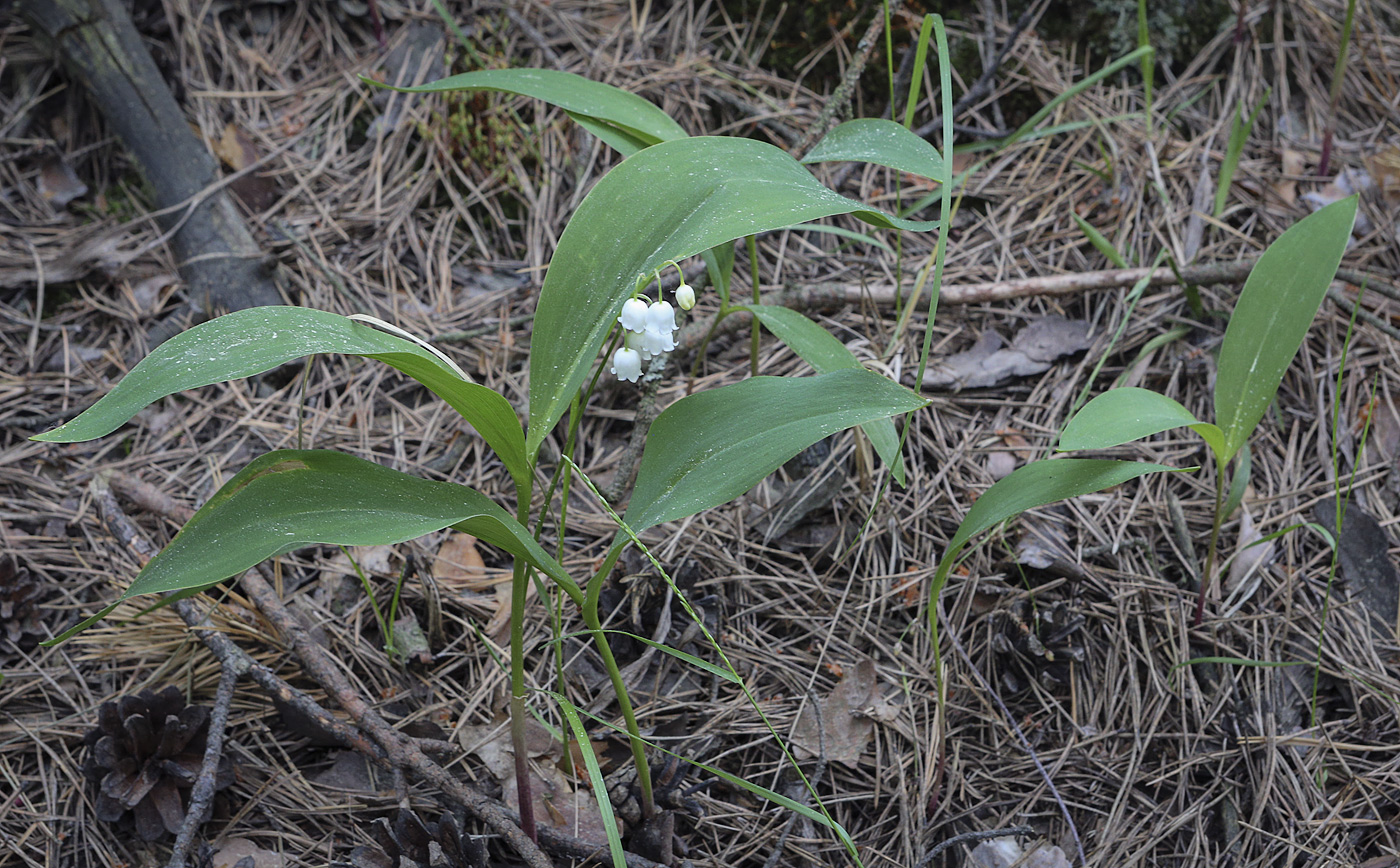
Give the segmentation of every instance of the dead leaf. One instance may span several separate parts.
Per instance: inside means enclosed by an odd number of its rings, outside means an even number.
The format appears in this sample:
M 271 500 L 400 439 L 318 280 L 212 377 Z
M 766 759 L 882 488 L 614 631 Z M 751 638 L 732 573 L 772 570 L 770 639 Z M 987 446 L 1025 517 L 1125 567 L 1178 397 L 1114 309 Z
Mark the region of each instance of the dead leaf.
M 987 331 L 969 350 L 949 356 L 927 370 L 923 382 L 925 388 L 960 390 L 964 389 L 993 387 L 1017 377 L 1028 376 L 1044 372 L 1059 358 L 1087 349 L 1090 344 L 1087 323 L 1050 315 L 1033 321 L 1018 332 L 1009 347 L 1003 348 L 1004 342 L 995 332 Z
M 1385 530 L 1376 519 L 1353 502 L 1344 511 L 1340 535 L 1337 541 L 1342 578 L 1346 581 L 1351 597 L 1358 600 L 1372 614 L 1378 634 L 1388 639 L 1394 639 L 1400 597 L 1400 573 L 1389 557 L 1390 540 Z M 1336 526 L 1336 504 L 1330 496 L 1319 502 L 1314 510 L 1315 519 L 1324 527 L 1335 533 Z
M 1016 457 L 1007 452 L 990 452 L 986 460 L 986 470 L 989 477 L 995 481 L 1000 480 L 1011 474 L 1017 467 Z
M 468 533 L 452 532 L 443 542 L 436 553 L 432 568 L 432 574 L 442 587 L 454 590 L 485 590 L 499 582 L 510 573 L 499 570 L 488 572 L 477 546 L 477 539 Z
M 1021 868 L 1069 868 L 1068 859 L 1060 847 L 1041 843 L 1028 853 L 1014 837 L 1009 836 L 982 842 L 971 852 L 967 864 L 976 868 L 1010 868 L 1014 866 Z
M 1290 206 L 1296 203 L 1297 197 L 1298 177 L 1303 175 L 1307 164 L 1306 153 L 1284 147 L 1281 157 L 1281 173 L 1283 177 L 1272 185 L 1276 195 L 1286 204 Z
M 1262 582 L 1262 567 L 1271 562 L 1275 548 L 1275 541 L 1259 542 L 1263 535 L 1257 529 L 1247 506 L 1242 506 L 1241 515 L 1235 555 L 1224 583 L 1232 607 L 1237 607 L 1252 596 Z
M 552 762 L 540 761 L 530 765 L 531 790 L 537 823 L 547 826 L 600 847 L 607 847 L 607 834 L 597 802 L 592 793 L 585 789 L 574 789 L 570 781 Z M 519 795 L 516 778 L 513 773 L 502 782 L 502 801 L 508 805 L 518 805 Z
M 256 144 L 240 128 L 231 123 L 226 125 L 219 141 L 212 144 L 212 150 L 228 168 L 236 172 L 249 168 L 259 162 L 260 154 Z M 231 181 L 228 187 L 254 212 L 266 210 L 276 201 L 277 193 L 275 182 L 265 175 L 255 172 L 250 172 Z
M 530 778 L 537 822 L 554 828 L 599 846 L 606 846 L 607 840 L 597 802 L 591 793 L 582 788 L 576 790 L 570 779 L 555 764 L 562 756 L 562 747 L 545 728 L 531 720 L 527 722 L 526 746 L 530 756 Z M 462 727 L 459 736 L 462 747 L 481 761 L 502 786 L 502 802 L 513 807 L 519 802 L 513 751 L 508 723 L 502 721 L 494 724 Z
M 852 766 L 857 765 L 871 738 L 876 720 L 886 722 L 898 716 L 900 710 L 886 701 L 880 687 L 873 662 L 868 658 L 862 658 L 855 666 L 847 668 L 846 673 L 828 695 L 814 704 L 809 703 L 803 709 L 794 728 L 792 743 L 802 753 L 811 757 L 823 755 L 829 760 Z
M 353 792 L 376 792 L 377 788 L 367 762 L 363 756 L 353 751 L 342 751 L 337 754 L 331 766 L 313 776 L 311 780 L 319 786 Z
M 62 210 L 70 203 L 88 192 L 88 186 L 79 179 L 70 166 L 59 156 L 50 156 L 42 163 L 37 184 L 39 194 L 57 210 Z
M 1208 166 L 1203 158 L 1200 174 L 1193 195 L 1192 209 L 1188 218 L 1183 243 L 1183 261 L 1190 264 L 1195 261 L 1204 237 L 1205 215 L 1213 209 L 1213 201 L 1214 187 Z
M 1366 158 L 1366 163 L 1372 178 L 1380 190 L 1386 203 L 1393 206 L 1400 205 L 1400 147 L 1391 144 L 1379 152 Z
M 1341 170 L 1331 182 L 1316 190 L 1303 193 L 1300 198 L 1314 211 L 1354 194 L 1364 193 L 1376 185 L 1365 169 L 1349 167 Z M 1354 237 L 1363 237 L 1374 231 L 1374 226 L 1364 210 L 1358 210 L 1352 232 Z
M 355 546 L 349 547 L 350 558 L 343 551 L 339 552 L 321 569 L 321 579 L 338 578 L 342 576 L 357 576 L 356 571 L 350 559 L 351 556 L 366 575 L 390 576 L 397 574 L 391 563 L 395 555 L 394 547 L 389 545 Z
M 225 127 L 218 142 L 213 143 L 212 150 L 228 168 L 234 171 L 240 171 L 257 162 L 258 154 L 256 146 L 235 124 L 229 123 Z
M 410 610 L 393 622 L 394 655 L 405 662 L 426 666 L 432 664 L 433 658 L 429 642 L 417 620 L 416 615 Z
M 251 859 L 252 868 L 284 868 L 287 862 L 285 855 L 264 849 L 249 839 L 239 837 L 228 839 L 221 848 L 214 854 L 210 863 L 211 868 L 232 868 L 246 859 Z

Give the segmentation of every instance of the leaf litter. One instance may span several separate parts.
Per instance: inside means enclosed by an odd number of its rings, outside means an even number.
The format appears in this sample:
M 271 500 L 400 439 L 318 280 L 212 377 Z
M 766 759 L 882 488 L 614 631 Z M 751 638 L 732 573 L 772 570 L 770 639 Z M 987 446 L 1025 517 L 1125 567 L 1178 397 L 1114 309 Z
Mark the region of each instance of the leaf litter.
M 1050 446 L 1098 357 L 1092 347 L 1038 360 L 1012 337 L 971 362 L 965 374 L 1002 385 L 946 385 L 908 430 L 906 462 L 913 485 L 884 495 L 854 437 L 832 442 L 847 480 L 812 517 L 856 544 L 775 552 L 748 530 L 749 507 L 766 494 L 647 536 L 665 562 L 703 565 L 687 594 L 717 598 L 702 610 L 780 733 L 803 731 L 809 766 L 823 749 L 802 706 L 820 708 L 845 756 L 819 792 L 865 854 L 912 866 L 942 840 L 1027 822 L 1061 845 L 1068 830 L 1036 767 L 1048 768 L 1094 864 L 1286 865 L 1303 854 L 1345 865 L 1386 857 L 1400 779 L 1394 639 L 1377 633 L 1366 603 L 1328 609 L 1315 729 L 1310 669 L 1174 664 L 1221 650 L 1259 662 L 1309 659 L 1318 652 L 1329 555 L 1318 541 L 1296 533 L 1280 539 L 1252 597 L 1202 634 L 1186 627 L 1212 498 L 1192 474 L 1170 474 L 1033 515 L 1056 530 L 1049 557 L 1079 570 L 1018 573 L 1000 536 L 974 551 L 944 593 L 945 632 L 965 643 L 969 663 L 945 653 L 947 698 L 940 709 L 930 649 L 914 627 L 930 570 L 961 516 L 997 470 L 969 457 L 1026 451 L 996 433 L 1016 429 L 1036 455 Z M 347 70 L 374 69 L 382 56 L 368 25 L 319 5 L 264 7 L 281 26 L 254 28 L 234 9 L 208 13 L 176 0 L 150 43 L 170 46 L 182 80 L 212 83 L 222 95 L 185 100 L 193 124 L 220 137 L 230 126 L 250 143 L 284 199 L 250 221 L 279 261 L 293 300 L 346 314 L 370 310 L 442 346 L 467 371 L 521 403 L 531 299 L 565 219 L 614 158 L 560 115 L 525 100 L 491 97 L 459 110 L 441 98 L 396 101 L 392 123 L 348 81 Z M 39 157 L 0 141 L 0 191 L 16 230 L 0 233 L 0 493 L 0 537 L 45 585 L 57 621 L 114 595 L 135 570 L 83 497 L 87 477 L 116 463 L 192 507 L 267 446 L 337 447 L 433 478 L 452 478 L 508 503 L 512 487 L 474 434 L 382 368 L 335 359 L 171 398 L 111 440 L 58 449 L 22 439 L 66 418 L 117 378 L 153 323 L 181 302 L 180 289 L 125 290 L 174 271 L 154 225 L 112 171 L 125 157 L 85 110 L 46 120 L 23 94 L 49 92 L 57 68 L 13 19 L 5 22 L 7 74 L 30 89 L 0 90 L 0 114 L 52 136 L 87 194 L 56 210 L 38 188 Z M 1289 39 L 1273 44 L 1269 19 L 1247 18 L 1244 49 L 1225 31 L 1156 90 L 1159 161 L 1148 159 L 1139 86 L 1116 80 L 1092 87 L 1062 107 L 1063 130 L 991 156 L 969 182 L 944 277 L 959 285 L 1110 269 L 1072 220 L 1079 213 L 1134 262 L 1150 262 L 1160 247 L 1183 252 L 1203 163 L 1214 173 L 1237 104 L 1255 104 L 1273 78 L 1288 77 L 1291 101 L 1265 109 L 1246 143 L 1221 226 L 1202 224 L 1197 262 L 1232 262 L 1256 252 L 1304 214 L 1300 199 L 1336 180 L 1311 177 L 1344 3 L 1286 4 Z M 95 821 L 80 790 L 81 736 L 102 700 L 144 684 L 178 683 L 195 700 L 212 696 L 219 667 L 168 611 L 3 662 L 0 773 L 18 785 L 0 815 L 0 832 L 33 864 L 146 864 L 149 855 Z M 771 29 L 763 21 L 696 16 L 697 4 L 654 5 L 635 20 L 627 4 L 565 2 L 512 9 L 529 27 L 476 15 L 473 36 L 495 65 L 552 64 L 612 82 L 660 103 L 689 130 L 793 141 L 822 109 L 825 84 L 755 65 Z M 502 610 L 493 588 L 443 592 L 443 634 L 424 670 L 397 669 L 339 552 L 308 550 L 279 562 L 283 593 L 318 627 L 371 701 L 402 716 L 460 730 L 491 724 L 510 699 L 489 624 Z M 342 792 L 314 780 L 339 754 L 288 724 L 259 690 L 240 683 L 228 734 L 242 768 L 229 799 L 246 810 L 205 827 L 208 833 L 252 837 L 298 866 L 343 859 L 402 798 L 433 800 L 429 790 Z M 1293 524 L 1332 492 L 1326 420 L 1337 403 L 1348 420 L 1399 388 L 1400 349 L 1371 325 L 1360 323 L 1339 394 L 1334 388 L 1348 311 L 1325 307 L 1255 442 L 1256 534 Z M 1378 232 L 1358 237 L 1345 265 L 1396 275 L 1391 81 L 1400 69 L 1394 12 L 1378 7 L 1358 25 L 1339 104 L 1337 160 L 1374 182 L 1361 203 Z M 644 724 L 680 752 L 758 782 L 771 781 L 779 755 L 755 713 L 723 679 L 677 676 L 674 657 L 653 653 L 631 677 Z M 1181 290 L 1164 286 L 1144 293 L 1094 388 L 1102 389 L 1171 326 L 1189 326 L 1190 339 L 1153 346 L 1135 376 L 1199 413 L 1209 406 L 1210 349 L 1222 323 L 1194 316 Z M 941 309 L 932 328 L 937 355 L 1056 316 L 1098 335 L 1127 317 L 1126 289 Z M 776 809 L 727 784 L 701 781 L 699 819 L 677 814 L 676 831 L 696 865 L 763 866 L 772 848 Z M 989 697 L 968 667 L 993 675 L 1006 659 L 991 643 L 1009 613 L 1062 612 L 1081 618 L 1067 683 L 1033 679 Z M 761 283 L 888 283 L 896 261 L 804 232 L 760 237 Z M 1034 27 L 1018 40 L 988 95 L 957 122 L 992 129 L 1020 103 L 1068 90 L 1086 69 Z M 635 393 L 605 387 L 578 438 L 585 471 L 602 475 L 616 466 L 635 407 Z M 1379 415 L 1375 440 L 1358 458 L 1357 491 L 1382 531 L 1396 522 L 1393 438 Z M 234 589 L 212 622 L 292 680 L 312 686 Z M 567 558 L 578 575 L 615 528 L 586 498 L 570 499 Z M 852 345 L 881 346 L 894 311 L 847 302 L 821 310 Z M 486 141 L 487 160 L 461 159 L 459 113 L 528 127 L 531 139 Z M 747 345 L 719 335 L 696 388 L 738 380 Z M 901 693 L 887 721 L 864 717 L 862 659 Z M 783 851 L 783 864 L 835 864 L 841 844 L 816 831 Z M 842 191 L 873 204 L 896 200 L 886 173 L 855 167 Z M 1124 450 L 1182 467 L 1200 463 L 1199 447 L 1187 436 Z M 954 44 L 994 52 L 1008 23 L 950 24 Z M 628 591 L 609 610 L 641 636 L 662 628 Z M 889 364 L 910 372 L 926 324 L 919 313 Z M 597 663 L 572 645 L 568 689 L 588 692 Z M 805 372 L 783 347 L 764 342 L 763 374 Z M 811 44 L 812 61 L 850 51 L 859 35 L 842 32 Z M 1175 551 L 1166 504 L 1179 499 L 1193 551 Z M 527 619 L 527 647 L 550 648 L 543 599 Z M 369 571 L 377 594 L 388 600 L 401 560 Z M 1235 288 L 1203 286 L 1204 309 L 1229 310 Z M 399 547 L 419 563 L 436 564 L 438 539 Z M 494 782 L 487 756 L 461 758 L 461 773 Z M 678 614 L 664 638 L 703 655 Z M 133 508 L 133 518 L 159 542 L 174 528 Z M 409 581 L 401 605 L 426 616 L 426 591 Z M 927 238 L 904 239 L 905 266 L 930 254 Z M 554 687 L 551 654 L 540 653 L 534 684 Z M 966 865 L 972 844 L 958 844 L 933 864 Z M 1010 349 L 1026 356 L 987 371 L 985 358 Z M 662 386 L 662 404 L 691 387 L 682 377 Z M 534 758 L 586 794 L 552 756 Z M 464 552 L 461 572 L 442 584 L 476 582 Z M 35 289 L 42 280 L 51 294 L 36 318 Z M 72 347 L 117 349 L 87 361 Z M 74 87 L 49 98 L 82 105 Z

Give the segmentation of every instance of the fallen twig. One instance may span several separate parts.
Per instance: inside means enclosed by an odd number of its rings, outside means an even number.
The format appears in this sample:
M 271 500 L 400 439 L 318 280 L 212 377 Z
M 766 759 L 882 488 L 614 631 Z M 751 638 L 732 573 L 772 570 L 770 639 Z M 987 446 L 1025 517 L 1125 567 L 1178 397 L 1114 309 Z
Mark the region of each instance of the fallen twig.
M 887 12 L 877 8 L 872 20 L 857 46 L 856 51 L 841 81 L 811 125 L 793 150 L 797 155 L 805 155 L 827 130 L 832 120 L 846 109 L 856 85 L 866 66 L 883 30 L 886 15 L 892 18 L 902 4 L 902 0 L 891 0 Z
M 191 791 L 189 808 L 177 836 L 167 868 L 184 868 L 197 831 L 209 815 L 215 790 L 215 782 L 223 751 L 224 734 L 235 686 L 241 673 L 238 664 L 231 658 L 222 661 L 220 681 L 208 723 L 206 748 L 200 772 Z
M 1016 835 L 1028 835 L 1035 834 L 1035 829 L 1027 824 L 1000 829 L 971 831 L 959 834 L 945 840 L 934 846 L 917 864 L 914 868 L 923 868 L 941 853 L 950 847 L 962 843 L 989 840 Z
M 536 868 L 553 868 L 541 846 L 558 855 L 576 858 L 596 858 L 606 850 L 541 825 L 538 845 L 524 834 L 513 811 L 455 778 L 424 751 L 438 745 L 405 736 L 393 728 L 354 688 L 330 656 L 285 607 L 260 568 L 244 573 L 240 586 L 297 657 L 304 669 L 347 713 L 364 734 L 317 708 L 309 710 L 319 725 L 327 718 L 339 725 L 336 734 L 358 736 L 352 747 L 392 769 L 403 769 L 438 788 L 449 799 L 486 824 L 518 852 L 525 861 Z M 143 504 L 179 521 L 187 520 L 191 511 L 148 484 L 123 473 L 102 477 Z M 108 489 L 103 517 L 113 516 L 109 527 L 126 525 L 114 532 L 126 547 L 144 552 L 143 561 L 155 551 L 124 515 Z M 221 639 L 224 654 L 246 655 L 219 632 L 199 631 L 201 640 Z M 628 868 L 659 868 L 653 861 L 628 852 Z M 252 662 L 249 675 L 262 684 L 257 672 L 258 664 Z M 192 605 L 186 600 L 173 604 L 178 610 Z M 191 627 L 198 622 L 181 611 L 182 616 Z M 282 683 L 284 691 L 295 690 Z

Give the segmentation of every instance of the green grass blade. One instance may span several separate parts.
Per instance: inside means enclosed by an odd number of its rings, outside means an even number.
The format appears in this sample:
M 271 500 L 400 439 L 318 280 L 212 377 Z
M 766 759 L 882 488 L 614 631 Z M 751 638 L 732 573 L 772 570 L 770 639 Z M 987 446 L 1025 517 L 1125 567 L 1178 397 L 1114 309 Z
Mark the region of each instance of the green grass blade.
M 1268 100 L 1270 90 L 1266 89 L 1265 93 L 1246 120 L 1238 109 L 1233 119 L 1225 155 L 1222 159 L 1212 213 L 1218 219 L 1224 211 L 1233 179 L 1245 144 L 1259 113 Z
M 589 779 L 591 792 L 599 809 L 614 868 L 627 868 L 626 853 L 622 846 L 621 836 L 608 792 L 607 785 L 592 747 L 591 739 L 579 716 L 579 709 L 560 693 L 547 692 L 559 704 L 561 711 L 579 746 L 579 753 L 583 759 Z
M 1128 269 L 1129 265 L 1114 245 L 1093 226 L 1075 213 L 1071 212 L 1072 217 L 1080 229 L 1098 251 L 1116 267 L 1120 269 Z

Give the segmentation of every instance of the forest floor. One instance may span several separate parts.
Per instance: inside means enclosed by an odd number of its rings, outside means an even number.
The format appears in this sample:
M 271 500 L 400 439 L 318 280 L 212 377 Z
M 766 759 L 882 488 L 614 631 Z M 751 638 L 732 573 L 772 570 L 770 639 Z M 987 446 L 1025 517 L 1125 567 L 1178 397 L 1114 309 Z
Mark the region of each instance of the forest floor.
M 935 322 L 919 311 L 893 346 L 896 285 L 907 295 L 935 237 L 906 233 L 893 251 L 795 228 L 759 236 L 756 269 L 764 290 L 819 287 L 850 300 L 807 309 L 871 366 L 913 387 L 921 343 L 932 328 L 933 368 L 965 379 L 928 385 L 904 447 L 909 486 L 889 486 L 868 445 L 851 432 L 830 438 L 733 503 L 647 534 L 868 866 L 972 865 L 973 834 L 1026 826 L 1002 851 L 1047 866 L 1400 866 L 1400 673 L 1393 565 L 1400 475 L 1400 302 L 1368 289 L 1362 305 L 1378 319 L 1349 325 L 1355 283 L 1337 282 L 1253 441 L 1251 486 L 1221 535 L 1224 554 L 1314 516 L 1341 489 L 1353 494 L 1338 581 L 1323 537 L 1303 528 L 1248 550 L 1191 626 L 1215 493 L 1200 439 L 1175 431 L 1114 453 L 1185 468 L 1028 513 L 976 547 L 941 594 L 942 672 L 936 672 L 925 617 L 933 569 L 967 508 L 1000 476 L 1049 452 L 1080 394 L 1123 384 L 1156 388 L 1208 419 L 1215 357 L 1239 283 L 1198 286 L 1202 316 L 1185 288 L 1109 281 L 979 302 L 967 287 L 1113 270 L 1074 218 L 1088 221 L 1130 265 L 1231 263 L 1256 254 L 1316 205 L 1363 187 L 1360 225 L 1342 266 L 1389 286 L 1400 281 L 1400 12 L 1385 2 L 1361 2 L 1336 107 L 1328 96 L 1346 4 L 1335 0 L 1253 3 L 1192 58 L 1157 71 L 1149 126 L 1137 67 L 1079 92 L 1009 148 L 988 135 L 1011 129 L 1107 61 L 1031 26 L 1013 43 L 986 95 L 958 116 L 960 186 Z M 658 103 L 692 134 L 749 136 L 790 149 L 816 120 L 869 21 L 845 10 L 790 69 L 765 69 L 772 19 L 740 21 L 713 4 L 447 3 L 473 50 L 465 51 L 427 3 L 381 3 L 383 46 L 355 3 L 229 4 L 165 0 L 136 19 L 191 123 L 234 173 L 250 227 L 278 264 L 287 302 L 347 314 L 370 313 L 430 340 L 524 412 L 533 302 L 555 244 L 585 193 L 619 158 L 562 113 L 531 100 L 490 95 L 407 97 L 365 87 L 360 74 L 416 83 L 471 68 L 549 66 L 613 84 Z M 120 509 L 156 545 L 249 460 L 273 448 L 331 447 L 418 475 L 464 483 L 508 505 L 511 481 L 477 436 L 411 381 L 372 361 L 332 356 L 162 400 L 110 437 L 69 446 L 28 441 L 104 394 L 146 351 L 151 326 L 182 306 L 181 286 L 135 170 L 91 103 L 16 17 L 0 30 L 0 542 L 38 585 L 37 635 L 53 636 L 115 599 L 142 563 L 118 537 L 96 481 L 142 481 L 176 506 L 163 514 L 127 496 Z M 331 547 L 281 557 L 274 573 L 286 606 L 335 657 L 357 691 L 392 720 L 451 741 L 448 770 L 499 799 L 510 568 L 498 551 L 446 531 L 390 548 L 354 552 L 382 600 L 411 563 L 403 604 L 431 629 L 426 660 L 391 660 L 348 558 Z M 105 700 L 174 684 L 196 704 L 212 703 L 221 665 L 170 608 L 130 621 L 134 605 L 61 646 L 45 648 L 0 629 L 0 866 L 162 866 L 171 848 L 97 819 L 84 739 Z M 376 819 L 410 804 L 427 820 L 447 811 L 437 789 L 390 773 L 287 719 L 258 685 L 238 683 L 224 745 L 237 770 L 202 833 L 220 865 L 251 853 L 254 867 L 348 865 Z M 762 717 L 734 685 L 635 642 L 618 645 L 645 731 L 669 750 L 810 804 Z M 850 865 L 836 834 L 699 769 L 677 772 L 676 855 L 697 866 Z M 613 626 L 710 658 L 686 612 L 641 558 L 624 561 L 609 592 Z M 233 583 L 213 595 L 212 623 L 273 672 L 335 709 L 279 633 Z M 578 463 L 604 489 L 625 462 L 639 388 L 604 378 L 578 436 Z M 659 404 L 748 376 L 748 329 L 718 336 L 702 359 L 683 347 L 656 395 Z M 874 167 L 830 165 L 814 171 L 847 196 L 890 211 L 925 197 L 929 183 Z M 1083 325 L 1033 373 L 957 354 L 1059 319 Z M 595 564 L 616 529 L 595 498 L 578 493 L 569 502 L 564 563 L 581 573 Z M 576 788 L 546 743 L 534 761 L 562 800 L 545 822 L 601 847 L 601 831 L 564 799 Z M 578 705 L 616 715 L 597 659 L 569 638 L 565 684 Z M 977 15 L 950 24 L 954 57 L 994 57 L 1013 23 Z M 533 686 L 556 686 L 548 601 L 532 598 L 526 637 Z M 1257 106 L 1221 215 L 1211 214 L 1234 117 Z M 851 112 L 886 116 L 883 41 Z M 810 372 L 784 345 L 765 339 L 758 356 L 764 375 Z M 626 775 L 625 743 L 598 727 L 605 772 Z M 919 21 L 901 14 L 893 30 L 896 66 Z M 1325 127 L 1337 129 L 1326 178 L 1317 176 Z M 1294 667 L 1182 662 L 1201 657 L 1306 664 Z M 916 126 L 937 115 L 924 86 Z M 702 291 L 694 322 L 714 313 L 713 295 Z M 492 838 L 493 865 L 519 862 Z M 742 243 L 735 275 L 751 272 Z

